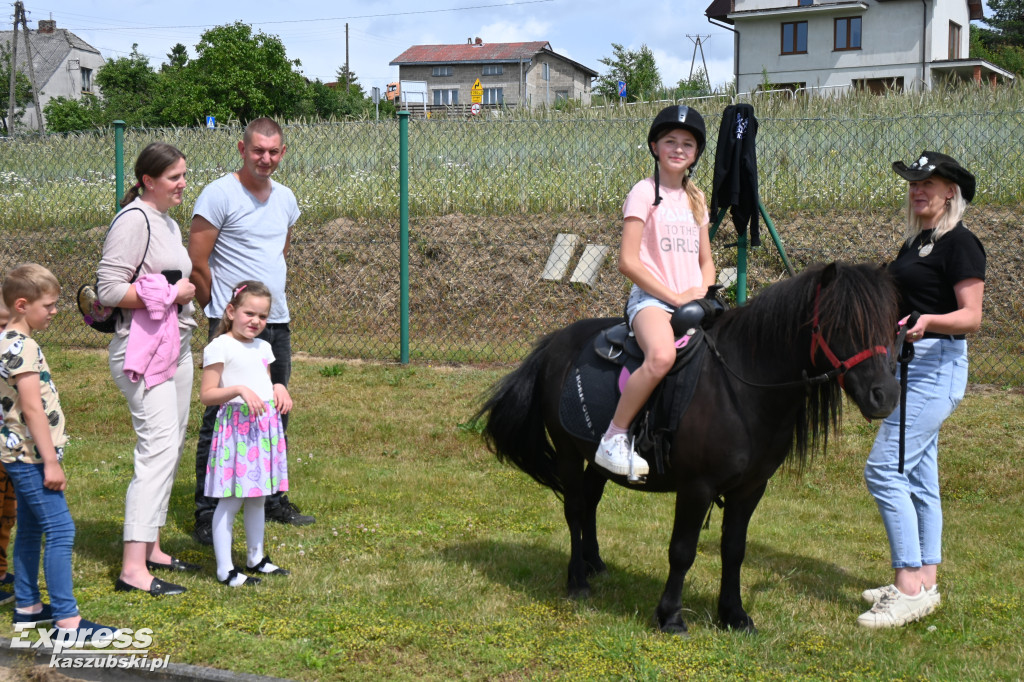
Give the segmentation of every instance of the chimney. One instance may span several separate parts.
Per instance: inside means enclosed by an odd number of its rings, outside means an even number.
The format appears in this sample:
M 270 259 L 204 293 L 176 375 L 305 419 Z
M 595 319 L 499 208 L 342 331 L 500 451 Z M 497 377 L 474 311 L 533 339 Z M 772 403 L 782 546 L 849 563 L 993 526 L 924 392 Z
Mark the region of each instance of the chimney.
M 478 46 L 482 46 L 483 42 L 481 38 L 477 37 L 475 40 L 475 46 L 480 47 Z
M 473 44 L 473 40 L 471 36 L 470 38 L 467 38 L 467 45 L 471 45 Z
M 56 21 L 51 19 L 49 20 L 38 20 L 37 25 L 37 34 L 51 34 L 55 33 L 56 27 Z

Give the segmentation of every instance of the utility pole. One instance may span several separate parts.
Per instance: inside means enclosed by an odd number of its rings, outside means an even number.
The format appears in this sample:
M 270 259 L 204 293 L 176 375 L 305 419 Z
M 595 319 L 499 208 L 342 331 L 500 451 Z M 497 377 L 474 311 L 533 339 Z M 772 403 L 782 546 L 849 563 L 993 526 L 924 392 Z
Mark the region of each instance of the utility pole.
M 16 45 L 17 31 L 17 26 L 20 20 L 23 31 L 23 36 L 26 53 L 26 61 L 36 116 L 40 133 L 45 132 L 34 74 L 34 68 L 28 27 L 23 3 L 19 0 L 15 4 L 15 28 L 13 38 Z M 12 54 L 12 61 L 11 70 L 12 74 L 9 107 L 10 115 L 13 119 L 14 107 L 14 85 L 15 79 L 14 75 L 15 67 Z M 13 127 L 13 121 L 9 121 L 9 127 Z
M 345 93 L 347 97 L 349 90 L 349 26 L 346 21 L 345 28 L 345 50 L 346 54 L 345 65 Z
M 691 61 L 690 73 L 688 79 L 692 80 L 693 76 L 693 72 L 697 51 L 699 48 L 702 60 L 704 76 L 708 91 L 710 92 L 711 88 L 709 75 L 707 69 L 705 57 L 703 49 L 703 42 L 710 38 L 710 35 L 701 36 L 701 35 L 692 36 L 687 33 L 687 37 L 694 43 L 694 49 Z
M 16 102 L 16 75 L 17 53 L 18 21 L 19 16 L 18 12 L 19 2 L 16 6 L 15 12 L 11 46 L 12 46 L 10 67 L 9 88 L 9 101 L 7 123 L 7 131 L 8 135 L 13 136 L 14 124 L 14 118 Z

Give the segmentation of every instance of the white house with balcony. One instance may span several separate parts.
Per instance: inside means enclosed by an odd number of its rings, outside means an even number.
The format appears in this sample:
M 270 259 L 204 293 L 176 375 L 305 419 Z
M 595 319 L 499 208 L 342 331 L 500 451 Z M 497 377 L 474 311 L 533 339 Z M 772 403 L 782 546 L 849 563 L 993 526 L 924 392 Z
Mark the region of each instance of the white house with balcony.
M 831 3 L 817 0 L 714 0 L 705 13 L 710 21 L 734 32 L 734 70 L 738 92 L 751 92 L 762 89 L 767 77 L 773 88 L 804 89 L 821 94 L 857 88 L 879 92 L 889 89 L 904 91 L 927 89 L 944 80 L 969 80 L 994 83 L 1014 79 L 1012 74 L 986 61 L 969 57 L 969 21 L 983 18 L 981 0 L 839 0 Z

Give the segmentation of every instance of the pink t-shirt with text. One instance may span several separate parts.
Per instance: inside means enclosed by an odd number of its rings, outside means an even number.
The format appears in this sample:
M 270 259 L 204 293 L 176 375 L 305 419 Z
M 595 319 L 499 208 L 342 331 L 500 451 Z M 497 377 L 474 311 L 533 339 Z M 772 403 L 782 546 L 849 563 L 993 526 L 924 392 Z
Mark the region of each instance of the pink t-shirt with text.
M 699 262 L 699 254 L 701 226 L 697 224 L 685 190 L 660 187 L 661 203 L 654 207 L 654 178 L 647 178 L 635 184 L 626 198 L 623 210 L 624 218 L 638 218 L 644 221 L 639 257 L 642 264 L 662 283 L 674 292 L 682 292 L 693 287 L 702 287 L 703 280 Z

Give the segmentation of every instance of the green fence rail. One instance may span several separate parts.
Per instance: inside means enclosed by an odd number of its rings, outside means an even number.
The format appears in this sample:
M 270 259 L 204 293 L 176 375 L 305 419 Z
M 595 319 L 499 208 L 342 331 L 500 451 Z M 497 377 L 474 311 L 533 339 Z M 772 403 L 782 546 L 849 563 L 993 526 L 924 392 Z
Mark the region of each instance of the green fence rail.
M 652 161 L 643 144 L 654 109 L 631 108 L 627 117 L 507 118 L 329 123 L 285 126 L 287 152 L 275 178 L 295 190 L 303 214 L 293 233 L 288 284 L 295 350 L 319 356 L 438 363 L 512 362 L 521 359 L 540 335 L 582 317 L 620 314 L 628 285 L 616 268 L 622 202 L 632 184 L 652 171 Z M 761 197 L 796 270 L 821 260 L 889 261 L 899 248 L 905 185 L 890 169 L 893 159 L 912 160 L 923 149 L 940 149 L 958 158 L 978 176 L 978 194 L 964 219 L 988 248 L 989 266 L 983 328 L 969 340 L 973 382 L 1024 385 L 1024 286 L 1018 237 L 1024 194 L 1024 110 L 979 110 L 968 112 L 881 116 L 759 115 L 758 152 Z M 202 186 L 239 166 L 237 128 L 213 129 L 127 129 L 118 143 L 114 130 L 0 141 L 0 269 L 29 259 L 49 266 L 64 285 L 64 310 L 43 338 L 68 346 L 101 347 L 108 339 L 85 326 L 73 311 L 72 296 L 79 284 L 92 279 L 116 192 L 117 144 L 122 144 L 127 174 L 143 145 L 161 138 L 187 153 L 189 183 L 183 204 L 171 212 L 187 232 L 191 208 Z M 749 250 L 746 274 L 751 293 L 785 276 L 785 266 L 765 230 L 763 247 Z M 705 110 L 709 144 L 694 179 L 709 193 L 721 106 L 713 110 Z M 736 266 L 735 233 L 727 217 L 713 243 L 718 269 Z M 408 215 L 407 280 L 402 278 L 401 228 Z M 408 149 L 399 150 L 399 125 L 408 126 Z M 411 313 L 405 330 L 399 312 L 405 296 Z M 400 153 L 409 155 L 408 178 L 401 178 Z

